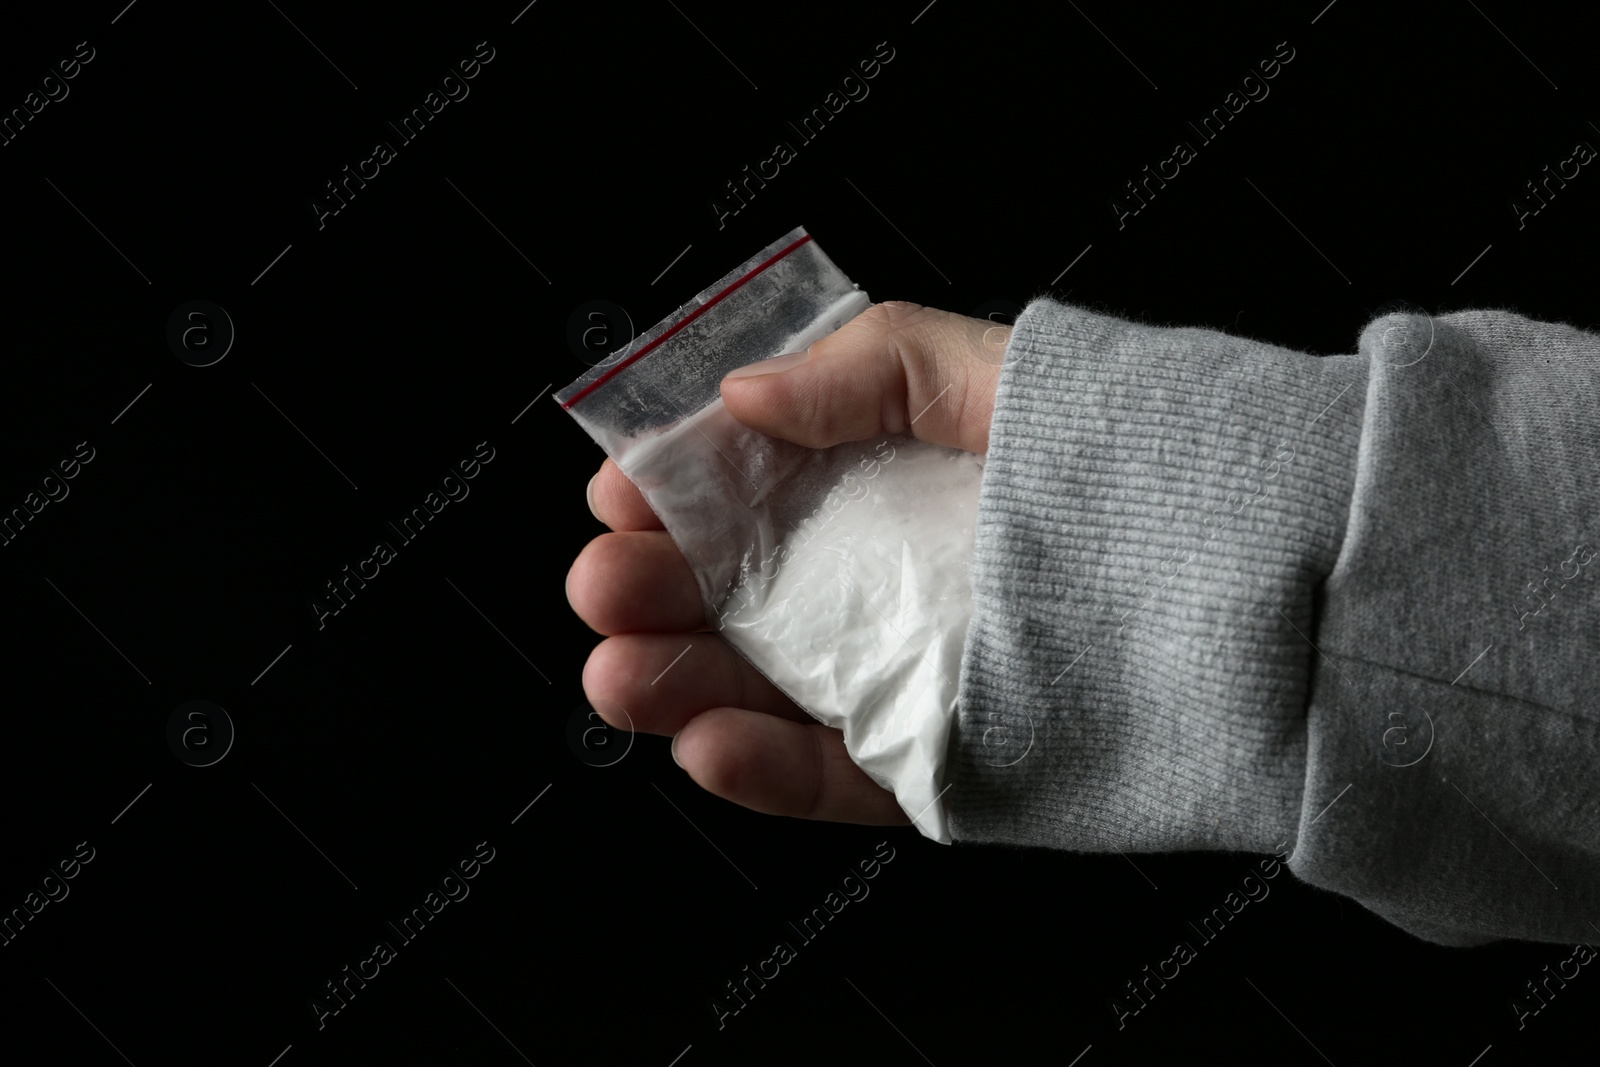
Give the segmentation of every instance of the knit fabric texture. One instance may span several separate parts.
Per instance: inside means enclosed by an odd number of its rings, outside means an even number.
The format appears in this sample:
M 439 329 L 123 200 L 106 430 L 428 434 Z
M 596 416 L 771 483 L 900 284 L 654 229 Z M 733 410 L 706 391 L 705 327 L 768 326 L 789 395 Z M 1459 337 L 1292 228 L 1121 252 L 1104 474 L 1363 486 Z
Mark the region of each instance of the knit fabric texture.
M 954 840 L 1086 851 L 1293 850 L 1288 866 L 1302 881 L 1345 895 L 1419 938 L 1454 946 L 1506 939 L 1592 941 L 1600 921 L 1600 717 L 1593 695 L 1600 630 L 1600 491 L 1600 335 L 1499 310 L 1384 315 L 1365 326 L 1355 354 L 1315 356 L 1212 330 L 1153 326 L 1042 298 L 1017 317 L 999 384 L 981 493 L 972 580 L 974 603 L 948 757 L 946 804 Z

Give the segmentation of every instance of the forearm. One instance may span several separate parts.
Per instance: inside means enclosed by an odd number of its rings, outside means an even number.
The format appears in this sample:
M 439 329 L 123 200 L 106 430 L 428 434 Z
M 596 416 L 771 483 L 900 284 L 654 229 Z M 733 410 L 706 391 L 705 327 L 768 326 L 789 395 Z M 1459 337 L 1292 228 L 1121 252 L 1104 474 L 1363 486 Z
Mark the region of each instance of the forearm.
M 1509 666 L 1478 710 L 1450 680 L 1492 638 L 1474 627 L 1506 609 L 1490 594 L 1509 571 L 1505 544 L 1531 545 L 1529 518 L 1493 486 L 1512 486 L 1516 463 L 1486 471 L 1458 453 L 1491 454 L 1497 434 L 1462 418 L 1473 413 L 1451 390 L 1472 389 L 1479 405 L 1525 421 L 1551 418 L 1529 394 L 1532 360 L 1497 341 L 1473 343 L 1441 324 L 1435 350 L 1411 365 L 1398 318 L 1369 325 L 1357 355 L 1318 358 L 1207 330 L 1156 328 L 1041 300 L 1019 318 L 997 397 L 973 569 L 975 605 L 950 756 L 950 821 L 955 838 L 1086 850 L 1295 849 L 1291 869 L 1435 940 L 1462 940 L 1438 927 L 1553 940 L 1577 937 L 1576 914 L 1597 901 L 1555 893 L 1519 912 L 1521 856 L 1500 837 L 1501 857 L 1475 836 L 1494 808 L 1526 836 L 1555 832 L 1532 808 L 1551 761 L 1586 772 L 1561 808 L 1570 828 L 1546 840 L 1571 884 L 1597 882 L 1596 826 L 1594 716 L 1577 712 L 1584 671 L 1571 642 L 1600 628 L 1574 611 L 1558 682 Z M 1440 743 L 1420 764 L 1400 767 L 1389 715 L 1411 694 L 1409 678 L 1435 688 L 1450 721 L 1483 720 L 1499 756 Z M 1597 448 L 1578 425 L 1547 427 L 1566 471 Z M 1520 371 L 1464 378 L 1462 346 Z M 1593 362 L 1566 360 L 1576 394 L 1593 396 Z M 1468 887 L 1459 874 L 1465 858 L 1492 865 Z M 1521 707 L 1540 706 L 1545 726 L 1529 730 Z M 1451 453 L 1425 443 L 1442 432 L 1457 446 Z M 1476 576 L 1453 585 L 1466 557 Z

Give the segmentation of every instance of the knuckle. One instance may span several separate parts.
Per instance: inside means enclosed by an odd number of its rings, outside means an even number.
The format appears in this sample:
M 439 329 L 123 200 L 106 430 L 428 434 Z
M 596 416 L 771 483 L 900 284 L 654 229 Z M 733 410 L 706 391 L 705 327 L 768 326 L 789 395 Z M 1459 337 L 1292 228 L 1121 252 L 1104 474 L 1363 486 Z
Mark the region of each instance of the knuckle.
M 904 301 L 887 301 L 874 304 L 860 314 L 849 324 L 864 327 L 883 338 L 902 332 L 927 319 L 932 310 L 921 305 Z
M 889 341 L 903 346 L 909 342 L 915 345 L 932 325 L 936 325 L 941 315 L 937 310 L 910 302 L 894 301 L 874 305 L 866 314 L 875 314 L 875 320 Z

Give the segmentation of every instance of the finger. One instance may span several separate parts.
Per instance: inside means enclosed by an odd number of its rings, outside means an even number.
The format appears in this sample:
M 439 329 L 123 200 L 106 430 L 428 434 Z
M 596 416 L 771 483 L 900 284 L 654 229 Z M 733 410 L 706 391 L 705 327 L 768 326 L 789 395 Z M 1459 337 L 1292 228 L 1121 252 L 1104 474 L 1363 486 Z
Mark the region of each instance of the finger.
M 613 460 L 607 458 L 589 484 L 588 491 L 590 507 L 595 517 L 614 531 L 664 530 L 662 522 L 645 500 L 638 488 L 621 470 Z
M 609 637 L 591 652 L 583 672 L 584 693 L 602 718 L 616 728 L 666 736 L 678 733 L 694 716 L 709 708 L 721 706 L 739 707 L 801 723 L 817 722 L 715 633 L 694 634 L 634 634 Z
M 811 345 L 807 357 L 774 372 L 725 377 L 720 390 L 730 413 L 741 422 L 770 435 L 815 448 L 908 431 L 922 440 L 979 453 L 985 452 L 1008 329 L 990 322 L 908 303 L 876 304 L 835 332 Z
M 762 813 L 809 819 L 872 825 L 902 825 L 910 822 L 892 794 L 878 785 L 850 759 L 840 731 L 815 723 L 805 724 L 734 707 L 717 707 L 695 716 L 675 738 L 675 758 L 697 784 L 720 797 Z
M 693 632 L 707 627 L 700 591 L 688 564 L 668 534 L 654 531 L 604 533 L 584 547 L 568 572 L 567 589 L 569 603 L 582 620 L 597 632 L 606 635 L 643 632 Z

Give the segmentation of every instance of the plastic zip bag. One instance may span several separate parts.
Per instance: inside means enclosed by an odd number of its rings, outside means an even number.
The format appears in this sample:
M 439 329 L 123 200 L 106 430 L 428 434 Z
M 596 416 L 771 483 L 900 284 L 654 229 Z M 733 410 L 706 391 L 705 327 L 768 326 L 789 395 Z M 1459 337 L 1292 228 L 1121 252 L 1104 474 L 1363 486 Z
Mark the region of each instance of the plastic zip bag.
M 970 571 L 983 457 L 923 442 L 905 433 L 818 450 L 769 437 L 734 420 L 720 398 L 720 380 L 737 367 L 806 348 L 870 307 L 870 301 L 798 227 L 701 292 L 696 298 L 554 395 L 635 484 L 692 567 L 709 626 L 812 717 L 842 731 L 851 759 L 896 798 L 923 835 L 946 844 L 951 840 L 940 799 L 950 727 L 955 717 L 962 649 L 971 615 Z

